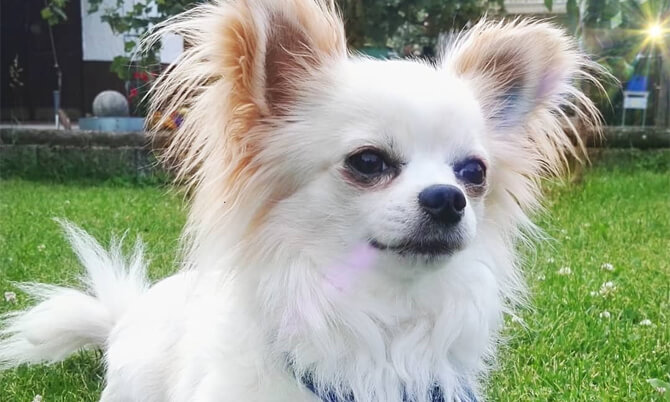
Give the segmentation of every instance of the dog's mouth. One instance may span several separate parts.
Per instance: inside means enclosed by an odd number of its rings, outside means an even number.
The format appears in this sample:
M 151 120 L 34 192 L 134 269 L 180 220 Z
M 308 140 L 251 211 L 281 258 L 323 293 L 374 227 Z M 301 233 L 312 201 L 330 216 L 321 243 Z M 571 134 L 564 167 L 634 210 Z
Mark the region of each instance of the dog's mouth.
M 368 244 L 379 250 L 392 252 L 402 256 L 422 256 L 432 258 L 451 255 L 462 248 L 462 241 L 459 239 L 431 239 L 407 240 L 394 244 L 389 244 L 383 243 L 375 239 L 371 239 Z

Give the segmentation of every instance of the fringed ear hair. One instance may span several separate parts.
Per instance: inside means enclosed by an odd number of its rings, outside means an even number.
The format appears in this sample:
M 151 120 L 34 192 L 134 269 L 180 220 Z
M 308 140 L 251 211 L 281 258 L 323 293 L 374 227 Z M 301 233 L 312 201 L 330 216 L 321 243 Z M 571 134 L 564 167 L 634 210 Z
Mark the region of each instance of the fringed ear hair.
M 455 42 L 447 51 L 443 60 L 444 67 L 472 83 L 491 130 L 501 134 L 510 133 L 509 141 L 517 140 L 533 146 L 540 159 L 547 158 L 545 168 L 559 171 L 564 152 L 575 154 L 583 145 L 568 113 L 578 117 L 583 128 L 597 131 L 600 121 L 599 113 L 591 101 L 585 97 L 576 83 L 580 78 L 590 81 L 594 80 L 587 70 L 598 71 L 597 67 L 579 52 L 573 40 L 549 23 L 524 20 L 507 23 L 480 22 Z M 526 138 L 512 138 L 515 134 Z
M 481 22 L 474 27 L 451 49 L 445 62 L 459 75 L 474 80 L 485 112 L 497 128 L 503 129 L 523 124 L 528 115 L 536 108 L 551 107 L 553 102 L 560 102 L 565 95 L 574 91 L 572 87 L 573 81 L 580 73 L 585 62 L 571 40 L 558 29 L 547 23 L 541 22 L 517 21 L 509 23 L 495 23 Z
M 223 76 L 232 86 L 231 95 L 240 97 L 243 104 L 252 103 L 261 116 L 281 115 L 290 105 L 293 100 L 301 82 L 305 82 L 311 72 L 334 58 L 346 57 L 346 43 L 343 26 L 332 4 L 314 0 L 247 0 L 233 3 L 229 6 L 235 9 L 229 19 L 221 22 L 220 41 L 217 57 Z
M 166 119 L 184 107 L 188 109 L 182 125 L 175 133 L 165 155 L 180 162 L 180 172 L 194 183 L 199 182 L 206 173 L 201 167 L 205 161 L 215 156 L 222 165 L 238 164 L 238 171 L 247 166 L 264 141 L 262 137 L 267 131 L 258 128 L 259 124 L 270 118 L 281 118 L 296 100 L 301 88 L 312 78 L 312 74 L 336 59 L 345 58 L 347 54 L 344 26 L 331 0 L 217 0 L 194 8 L 161 24 L 145 43 L 148 47 L 166 33 L 178 34 L 184 38 L 186 49 L 177 62 L 157 80 L 151 95 L 152 111 Z

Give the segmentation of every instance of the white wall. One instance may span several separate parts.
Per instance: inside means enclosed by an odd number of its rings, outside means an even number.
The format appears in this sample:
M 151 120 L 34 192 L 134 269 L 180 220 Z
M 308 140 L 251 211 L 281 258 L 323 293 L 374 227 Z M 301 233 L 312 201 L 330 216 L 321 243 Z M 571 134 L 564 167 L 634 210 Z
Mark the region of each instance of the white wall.
M 87 0 L 80 0 L 82 13 L 82 48 L 84 61 L 111 61 L 115 56 L 122 55 L 131 56 L 124 52 L 124 39 L 122 35 L 113 33 L 108 24 L 100 21 L 101 11 L 91 14 L 88 13 L 89 5 Z M 183 42 L 181 37 L 171 35 L 164 38 L 162 42 L 161 61 L 165 63 L 172 63 L 183 50 Z M 98 9 L 102 10 L 115 5 L 116 0 L 104 0 Z M 135 2 L 135 0 L 125 0 L 125 7 L 130 8 Z
M 546 7 L 543 0 L 505 0 L 504 6 L 507 13 L 514 14 L 566 14 L 566 8 L 567 0 L 554 0 L 551 13 Z

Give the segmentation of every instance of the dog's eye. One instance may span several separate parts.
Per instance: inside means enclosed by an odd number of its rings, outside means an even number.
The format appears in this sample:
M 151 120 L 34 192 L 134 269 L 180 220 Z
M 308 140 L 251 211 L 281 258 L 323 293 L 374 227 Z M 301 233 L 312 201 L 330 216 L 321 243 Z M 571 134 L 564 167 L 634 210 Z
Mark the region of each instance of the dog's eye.
M 376 176 L 385 173 L 389 168 L 389 166 L 385 160 L 383 155 L 376 151 L 372 150 L 364 150 L 349 157 L 346 162 L 349 167 L 361 174 L 367 176 Z
M 455 166 L 455 171 L 458 178 L 462 181 L 467 184 L 474 185 L 481 185 L 484 183 L 486 176 L 486 167 L 483 162 L 477 159 L 469 159 L 460 163 Z

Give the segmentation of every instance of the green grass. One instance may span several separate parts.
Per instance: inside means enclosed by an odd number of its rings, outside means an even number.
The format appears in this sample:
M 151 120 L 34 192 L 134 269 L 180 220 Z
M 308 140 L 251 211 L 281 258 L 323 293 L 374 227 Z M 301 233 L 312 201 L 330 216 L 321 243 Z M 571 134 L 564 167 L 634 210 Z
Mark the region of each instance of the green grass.
M 532 294 L 532 309 L 521 314 L 524 324 L 510 321 L 506 334 L 510 340 L 500 355 L 501 368 L 490 381 L 489 394 L 493 401 L 647 401 L 663 399 L 646 380 L 652 378 L 670 380 L 670 151 L 643 154 L 618 152 L 610 154 L 589 171 L 580 185 L 549 185 L 549 213 L 540 223 L 554 240 L 541 245 L 536 254 L 531 256 L 526 271 Z M 617 290 L 605 296 L 599 293 L 605 282 L 612 282 Z M 558 274 L 562 267 L 570 267 L 571 275 Z M 605 262 L 615 267 L 612 272 L 600 268 Z M 652 326 L 639 325 L 645 319 L 651 320 Z M 607 310 L 611 318 L 600 317 Z
M 55 184 L 18 180 L 0 181 L 0 313 L 27 305 L 28 301 L 17 291 L 17 306 L 6 302 L 2 296 L 5 291 L 15 291 L 10 281 L 34 281 L 63 284 L 76 284 L 80 268 L 70 248 L 63 238 L 59 226 L 51 218 L 58 217 L 68 219 L 87 230 L 104 244 L 108 243 L 113 235 L 120 236 L 128 229 L 128 250 L 138 235 L 146 242 L 150 260 L 150 275 L 155 279 L 173 272 L 177 240 L 184 221 L 184 214 L 180 206 L 181 198 L 161 188 L 145 186 L 130 186 L 123 183 L 105 183 L 97 185 L 79 181 L 74 184 Z M 31 401 L 36 394 L 42 395 L 45 401 L 96 401 L 101 391 L 103 370 L 94 352 L 79 354 L 73 358 L 50 367 L 23 367 L 0 374 L 0 402 Z
M 646 380 L 654 378 L 670 382 L 670 151 L 658 152 L 611 152 L 599 159 L 580 184 L 552 184 L 547 186 L 549 213 L 540 219 L 541 225 L 554 240 L 541 245 L 529 258 L 526 270 L 532 293 L 533 308 L 521 312 L 523 324 L 511 320 L 505 332 L 508 342 L 500 351 L 500 366 L 489 383 L 489 399 L 495 401 L 648 401 L 665 399 Z M 106 183 L 52 184 L 18 180 L 0 181 L 0 291 L 14 290 L 10 282 L 28 280 L 73 284 L 80 269 L 52 217 L 64 217 L 80 225 L 104 242 L 128 229 L 131 240 L 139 233 L 148 245 L 152 277 L 157 278 L 173 271 L 177 237 L 184 220 L 180 199 L 160 188 Z M 46 401 L 95 401 L 100 394 L 102 370 L 97 354 L 89 351 L 50 367 L 23 367 L 0 374 L 0 401 L 31 401 L 35 394 L 42 394 Z M 26 299 L 19 292 L 17 306 L 0 300 L 0 313 L 26 305 Z M 600 287 L 609 280 L 617 287 L 615 291 L 606 296 L 599 294 Z M 614 271 L 601 270 L 602 263 L 612 263 Z M 570 267 L 571 275 L 558 274 L 561 267 Z M 639 325 L 645 319 L 652 321 L 650 326 Z M 609 318 L 600 317 L 605 310 L 611 314 Z

